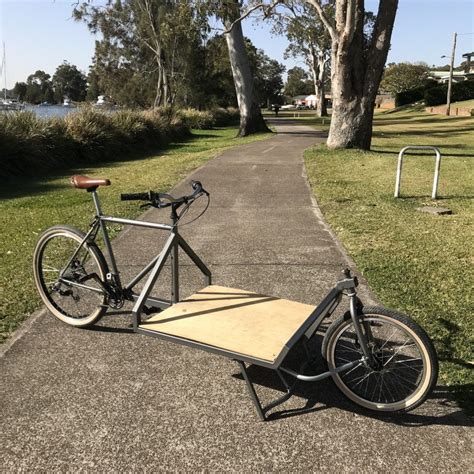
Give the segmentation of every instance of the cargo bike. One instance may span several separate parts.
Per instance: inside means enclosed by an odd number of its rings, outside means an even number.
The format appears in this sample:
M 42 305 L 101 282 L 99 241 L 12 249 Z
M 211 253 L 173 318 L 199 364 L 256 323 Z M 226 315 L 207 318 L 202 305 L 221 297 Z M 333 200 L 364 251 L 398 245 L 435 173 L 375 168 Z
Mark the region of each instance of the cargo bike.
M 34 279 L 41 298 L 51 313 L 65 323 L 78 327 L 92 326 L 109 308 L 120 309 L 127 300 L 133 302 L 132 320 L 134 332 L 203 350 L 232 359 L 238 363 L 260 420 L 268 419 L 268 412 L 291 397 L 296 381 L 312 382 L 331 377 L 340 391 L 359 406 L 378 412 L 404 412 L 419 406 L 428 396 L 436 384 L 438 369 L 436 352 L 426 332 L 410 318 L 398 312 L 381 307 L 365 307 L 357 295 L 358 279 L 347 269 L 322 301 L 314 306 L 234 288 L 229 288 L 212 284 L 211 272 L 179 233 L 179 222 L 189 208 L 201 197 L 208 197 L 207 205 L 198 217 L 206 211 L 209 204 L 209 194 L 198 181 L 192 181 L 192 194 L 176 198 L 168 194 L 155 192 L 122 194 L 120 199 L 143 201 L 142 206 L 171 209 L 171 224 L 166 224 L 108 216 L 102 212 L 97 189 L 111 184 L 109 179 L 95 179 L 77 175 L 70 178 L 74 187 L 87 190 L 91 194 L 95 208 L 95 216 L 87 233 L 69 226 L 53 226 L 41 235 L 34 251 Z M 122 283 L 106 224 L 129 225 L 164 231 L 169 234 L 163 249 L 127 285 Z M 248 363 L 274 370 L 284 386 L 284 395 L 263 407 L 248 371 Z M 204 275 L 206 287 L 187 298 L 180 300 L 178 249 L 184 252 Z M 325 319 L 332 315 L 344 295 L 349 299 L 349 310 L 330 324 L 324 335 L 320 354 L 315 353 L 310 342 Z M 171 268 L 171 297 L 167 299 L 151 296 L 151 291 L 168 260 Z M 298 372 L 287 365 L 288 355 L 297 345 L 304 348 L 306 358 Z M 322 373 L 311 373 L 314 361 L 320 357 L 326 362 L 327 370 Z M 133 290 L 143 279 L 145 284 L 140 291 Z M 100 234 L 104 253 L 97 242 Z

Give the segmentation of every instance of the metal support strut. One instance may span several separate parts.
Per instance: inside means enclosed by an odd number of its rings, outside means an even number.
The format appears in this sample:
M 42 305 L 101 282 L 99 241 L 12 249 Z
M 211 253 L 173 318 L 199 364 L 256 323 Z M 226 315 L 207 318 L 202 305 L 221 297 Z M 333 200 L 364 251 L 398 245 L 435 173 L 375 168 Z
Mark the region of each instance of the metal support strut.
M 267 421 L 269 417 L 265 414 L 275 407 L 285 402 L 291 397 L 292 393 L 292 387 L 288 384 L 280 370 L 276 368 L 276 371 L 286 390 L 285 394 L 264 407 L 262 406 L 253 384 L 248 375 L 244 361 L 236 360 L 240 367 L 242 375 L 246 383 L 249 393 L 257 411 L 257 413 L 261 421 Z

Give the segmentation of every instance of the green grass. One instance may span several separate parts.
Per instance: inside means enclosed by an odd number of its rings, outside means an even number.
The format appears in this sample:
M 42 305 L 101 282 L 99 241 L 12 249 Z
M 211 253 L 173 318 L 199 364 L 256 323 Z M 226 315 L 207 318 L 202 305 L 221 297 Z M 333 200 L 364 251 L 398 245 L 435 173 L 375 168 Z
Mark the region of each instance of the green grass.
M 79 169 L 69 169 L 53 177 L 38 179 L 12 179 L 8 185 L 3 185 L 0 194 L 0 222 L 2 230 L 0 237 L 0 297 L 0 340 L 4 340 L 25 318 L 41 305 L 33 285 L 31 267 L 33 249 L 40 234 L 51 225 L 66 223 L 85 229 L 92 219 L 93 211 L 90 195 L 84 191 L 74 189 L 69 184 L 69 176 L 80 173 L 99 177 L 104 176 L 111 179 L 113 185 L 99 190 L 104 211 L 109 214 L 135 218 L 141 211 L 137 203 L 121 202 L 118 195 L 123 192 L 137 192 L 151 190 L 166 191 L 192 171 L 227 148 L 267 137 L 268 133 L 236 140 L 236 128 L 222 128 L 209 131 L 195 131 L 192 138 L 171 145 L 165 150 L 154 156 Z M 111 233 L 116 234 L 121 228 L 114 225 Z
M 470 107 L 474 109 L 474 99 L 470 99 L 472 100 L 461 101 L 452 103 L 451 106 L 456 107 Z
M 324 145 L 307 150 L 305 157 L 308 174 L 313 190 L 324 215 L 383 304 L 408 313 L 425 328 L 434 341 L 441 361 L 439 384 L 455 391 L 461 404 L 472 414 L 474 410 L 472 392 L 474 387 L 473 366 L 474 304 L 472 286 L 474 279 L 474 265 L 472 229 L 474 213 L 474 118 L 448 117 L 426 114 L 418 108 L 390 114 L 382 113 L 376 115 L 372 152 L 362 152 L 354 150 L 328 150 Z M 434 155 L 406 155 L 401 186 L 401 200 L 393 197 L 398 150 L 409 144 L 437 145 L 442 153 L 439 193 L 441 199 L 434 201 L 430 199 L 434 167 Z M 452 209 L 453 215 L 437 216 L 417 212 L 415 208 L 425 205 L 443 206 Z

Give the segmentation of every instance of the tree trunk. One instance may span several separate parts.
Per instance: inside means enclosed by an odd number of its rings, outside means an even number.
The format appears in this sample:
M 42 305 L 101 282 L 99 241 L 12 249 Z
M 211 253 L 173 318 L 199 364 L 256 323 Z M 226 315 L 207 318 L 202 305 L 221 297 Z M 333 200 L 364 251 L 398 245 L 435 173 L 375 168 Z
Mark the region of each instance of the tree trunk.
M 360 148 L 368 151 L 371 145 L 373 116 L 375 100 L 389 48 L 397 8 L 399 0 L 380 0 L 379 8 L 370 43 L 365 45 L 364 34 L 364 0 L 336 0 L 335 22 L 323 14 L 319 0 L 306 0 L 315 7 L 332 37 L 331 81 L 333 110 L 327 145 L 331 148 Z
M 326 101 L 325 96 L 325 92 L 324 81 L 320 81 L 320 84 L 317 90 L 317 98 L 316 111 L 316 115 L 320 117 L 324 117 L 328 116 Z
M 240 126 L 238 136 L 242 137 L 259 132 L 270 132 L 263 118 L 254 94 L 253 79 L 245 45 L 241 22 L 239 21 L 232 25 L 232 20 L 226 20 L 225 25 L 228 32 L 225 34 L 227 43 L 236 92 L 240 113 Z
M 327 109 L 325 99 L 325 72 L 326 60 L 324 57 L 324 53 L 316 51 L 312 46 L 310 56 L 310 67 L 314 85 L 316 100 L 316 115 L 320 117 L 327 116 Z

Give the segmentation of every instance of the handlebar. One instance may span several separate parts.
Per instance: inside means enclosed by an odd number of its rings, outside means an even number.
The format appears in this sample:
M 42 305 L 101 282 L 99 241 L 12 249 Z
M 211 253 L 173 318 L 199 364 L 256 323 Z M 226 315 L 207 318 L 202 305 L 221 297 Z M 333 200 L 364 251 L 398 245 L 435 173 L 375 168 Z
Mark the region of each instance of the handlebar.
M 209 196 L 209 194 L 203 187 L 201 182 L 192 180 L 191 185 L 193 189 L 193 193 L 189 195 L 176 198 L 168 194 L 151 191 L 144 193 L 127 193 L 121 194 L 121 201 L 130 201 L 134 200 L 141 201 L 147 201 L 147 203 L 154 207 L 161 208 L 172 206 L 176 209 L 180 207 L 181 205 L 190 203 L 199 197 L 203 194 Z

